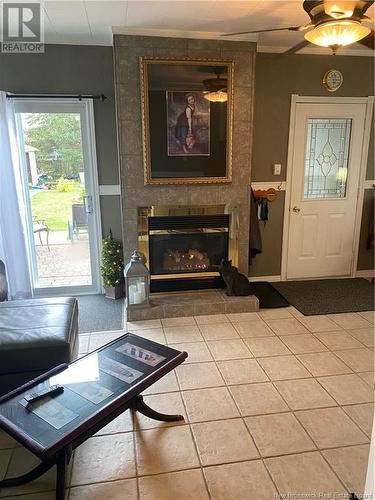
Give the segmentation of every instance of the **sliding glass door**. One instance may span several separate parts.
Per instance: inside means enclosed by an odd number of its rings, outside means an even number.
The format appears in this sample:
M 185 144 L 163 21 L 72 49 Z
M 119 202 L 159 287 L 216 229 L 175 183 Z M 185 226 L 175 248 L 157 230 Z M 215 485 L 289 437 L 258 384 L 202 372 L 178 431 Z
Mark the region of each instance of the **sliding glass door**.
M 33 285 L 35 295 L 52 295 L 94 293 L 100 292 L 99 260 L 100 240 L 100 224 L 92 100 L 59 99 L 34 99 L 17 99 L 15 104 L 17 116 L 19 135 L 24 166 L 24 190 L 28 212 L 28 232 L 29 248 L 32 265 Z

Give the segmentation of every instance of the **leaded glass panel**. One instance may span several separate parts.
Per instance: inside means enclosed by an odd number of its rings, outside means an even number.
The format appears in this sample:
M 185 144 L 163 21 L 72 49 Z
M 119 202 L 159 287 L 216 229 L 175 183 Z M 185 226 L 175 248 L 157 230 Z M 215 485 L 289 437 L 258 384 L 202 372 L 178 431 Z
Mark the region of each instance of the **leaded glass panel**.
M 350 118 L 345 118 L 323 119 L 313 118 L 308 120 L 306 152 L 305 163 L 304 194 L 304 199 L 335 198 L 342 198 L 346 197 L 348 163 L 351 127 L 352 121 Z

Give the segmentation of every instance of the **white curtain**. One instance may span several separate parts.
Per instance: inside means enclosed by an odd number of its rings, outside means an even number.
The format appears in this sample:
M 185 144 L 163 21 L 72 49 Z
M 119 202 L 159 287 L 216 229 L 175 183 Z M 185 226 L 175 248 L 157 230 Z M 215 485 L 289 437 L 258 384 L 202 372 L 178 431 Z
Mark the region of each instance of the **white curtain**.
M 28 298 L 32 296 L 32 287 L 29 256 L 28 252 L 26 223 L 27 223 L 26 206 L 22 184 L 22 162 L 18 145 L 15 115 L 12 100 L 6 98 L 6 93 L 0 90 L 0 259 L 4 261 L 6 268 L 10 299 Z

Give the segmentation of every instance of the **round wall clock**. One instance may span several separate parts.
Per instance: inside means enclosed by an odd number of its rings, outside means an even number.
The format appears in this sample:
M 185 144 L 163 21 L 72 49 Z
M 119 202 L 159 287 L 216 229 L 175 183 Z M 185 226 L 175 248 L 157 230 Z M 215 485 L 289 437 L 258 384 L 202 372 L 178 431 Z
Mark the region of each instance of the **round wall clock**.
M 323 84 L 328 91 L 333 92 L 337 91 L 341 86 L 343 82 L 343 76 L 341 72 L 339 70 L 335 69 L 329 69 L 325 74 L 323 78 Z

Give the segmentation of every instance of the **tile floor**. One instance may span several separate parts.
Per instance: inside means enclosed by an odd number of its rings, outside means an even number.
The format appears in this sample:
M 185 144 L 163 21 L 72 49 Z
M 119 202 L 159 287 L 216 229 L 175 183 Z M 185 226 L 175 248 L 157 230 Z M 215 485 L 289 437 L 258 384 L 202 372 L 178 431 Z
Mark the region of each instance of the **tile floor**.
M 127 329 L 147 338 L 190 353 L 186 362 L 147 390 L 145 394 L 146 402 L 160 412 L 184 414 L 186 421 L 179 423 L 162 423 L 126 412 L 77 449 L 74 455 L 70 485 L 66 500 L 206 500 L 271 500 L 275 498 L 348 498 L 347 492 L 363 493 L 374 409 L 374 346 L 373 313 L 305 317 L 291 307 L 286 309 L 264 310 L 258 313 L 176 318 L 128 323 Z M 4 434 L 0 434 L 0 478 L 17 474 L 35 464 L 36 459 Z M 53 500 L 54 474 L 52 470 L 41 479 L 17 489 L 0 490 L 0 499 Z M 80 354 L 84 354 L 121 335 L 122 331 L 80 334 Z

